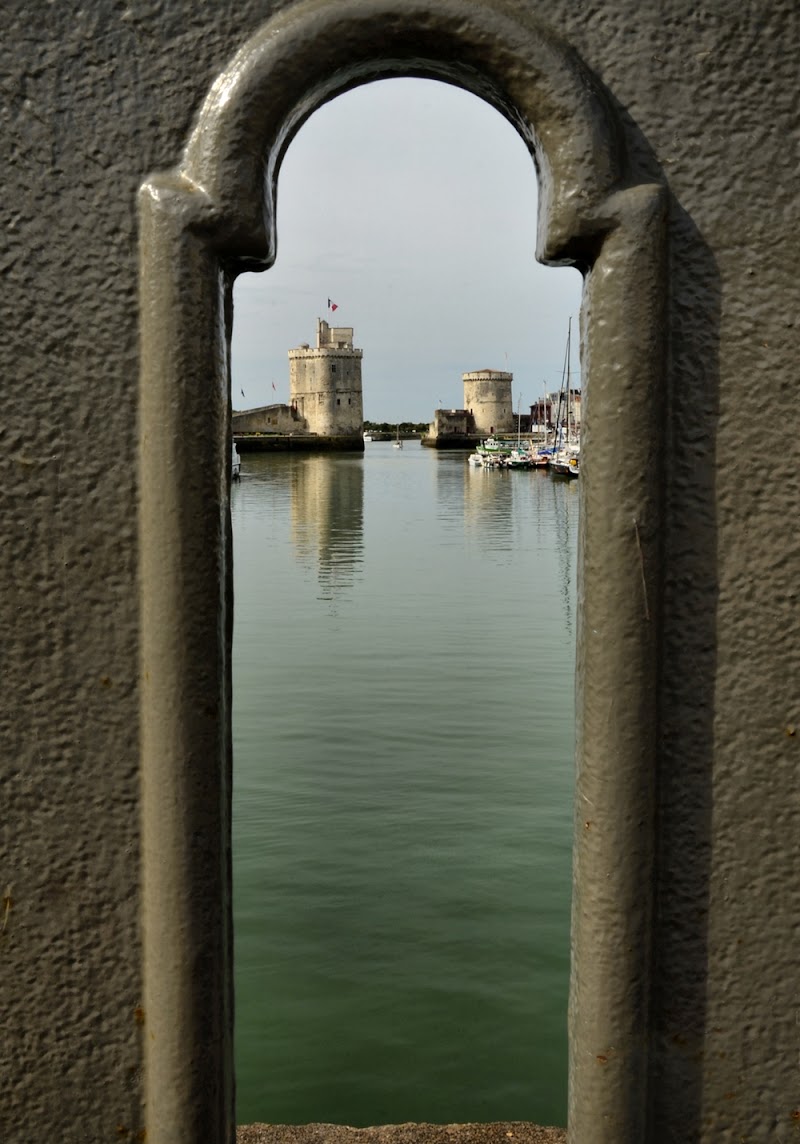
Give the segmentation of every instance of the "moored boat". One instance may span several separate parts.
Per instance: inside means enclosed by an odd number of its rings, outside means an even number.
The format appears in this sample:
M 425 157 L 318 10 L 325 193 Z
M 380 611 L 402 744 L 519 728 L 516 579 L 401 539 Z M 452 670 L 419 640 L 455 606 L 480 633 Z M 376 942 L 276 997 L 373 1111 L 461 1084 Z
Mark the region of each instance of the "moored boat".
M 486 455 L 509 455 L 513 450 L 517 448 L 517 442 L 515 441 L 490 436 L 481 442 L 477 448 L 477 452 Z
M 580 464 L 580 454 L 579 449 L 566 449 L 559 451 L 549 465 L 553 472 L 559 475 L 575 477 L 579 476 Z
M 531 467 L 538 468 L 547 468 L 552 458 L 553 452 L 552 448 L 542 446 L 532 447 L 531 454 Z
M 533 467 L 532 456 L 530 452 L 521 448 L 514 448 L 505 461 L 506 468 L 515 469 L 529 469 Z
M 570 423 L 570 409 L 572 397 L 570 374 L 571 338 L 571 318 L 569 323 L 565 358 L 564 383 L 559 400 L 559 414 L 556 427 L 556 438 L 549 463 L 550 470 L 556 474 L 575 477 L 579 475 L 580 459 L 580 444 L 575 425 Z M 565 418 L 561 419 L 562 396 L 565 398 Z

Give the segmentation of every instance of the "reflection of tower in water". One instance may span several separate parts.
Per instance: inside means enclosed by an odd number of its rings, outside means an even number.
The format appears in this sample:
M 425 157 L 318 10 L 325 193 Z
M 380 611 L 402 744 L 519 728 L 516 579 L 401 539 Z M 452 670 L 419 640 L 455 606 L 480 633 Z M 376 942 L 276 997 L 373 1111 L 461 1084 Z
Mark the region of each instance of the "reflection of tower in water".
M 332 599 L 355 582 L 357 569 L 363 560 L 363 463 L 361 458 L 337 454 L 318 454 L 298 458 L 292 470 L 291 485 L 291 532 L 293 545 L 299 560 L 308 566 L 316 564 L 319 584 L 324 598 Z

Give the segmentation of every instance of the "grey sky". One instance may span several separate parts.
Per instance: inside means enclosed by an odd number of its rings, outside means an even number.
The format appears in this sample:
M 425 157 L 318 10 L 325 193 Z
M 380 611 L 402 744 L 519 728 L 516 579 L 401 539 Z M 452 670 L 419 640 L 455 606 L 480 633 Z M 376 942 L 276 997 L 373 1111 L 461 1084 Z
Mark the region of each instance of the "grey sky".
M 576 270 L 545 268 L 535 262 L 536 182 L 533 163 L 518 135 L 494 109 L 459 89 L 428 81 L 399 79 L 364 86 L 327 104 L 310 119 L 291 144 L 281 170 L 278 192 L 278 256 L 274 267 L 263 274 L 242 276 L 236 285 L 233 358 L 233 407 L 246 408 L 288 399 L 288 349 L 314 340 L 317 317 L 327 317 L 328 297 L 339 305 L 331 322 L 355 328 L 355 344 L 363 349 L 364 416 L 372 421 L 431 420 L 434 408 L 463 406 L 462 372 L 490 367 L 514 372 L 514 407 L 520 395 L 523 410 L 540 396 L 544 384 L 557 389 L 562 373 L 568 316 L 579 313 L 581 279 Z M 577 348 L 572 369 L 578 373 Z

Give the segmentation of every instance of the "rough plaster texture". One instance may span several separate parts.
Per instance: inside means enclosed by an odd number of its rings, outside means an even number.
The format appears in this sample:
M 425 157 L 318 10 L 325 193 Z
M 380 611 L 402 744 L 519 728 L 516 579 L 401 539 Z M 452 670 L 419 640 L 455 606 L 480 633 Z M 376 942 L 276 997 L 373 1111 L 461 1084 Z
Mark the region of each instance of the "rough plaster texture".
M 792 0 L 586 0 L 519 0 L 511 9 L 546 20 L 605 86 L 625 132 L 631 170 L 670 187 L 670 257 L 661 584 L 664 598 L 661 640 L 651 988 L 642 1002 L 648 1012 L 646 1126 L 638 1139 L 652 1141 L 791 1141 L 798 1135 L 798 761 L 798 500 L 796 158 L 800 16 Z M 3 936 L 2 1139 L 13 1144 L 56 1138 L 66 1144 L 135 1138 L 145 1125 L 141 1079 L 147 1018 L 140 1008 L 139 605 L 137 575 L 137 189 L 150 172 L 175 166 L 208 87 L 249 35 L 286 3 L 179 0 L 47 4 L 38 11 L 13 0 L 6 6 L 0 51 L 2 84 L 4 337 L 2 341 L 3 591 Z M 579 898 L 606 904 L 610 930 L 626 928 L 588 869 L 578 868 Z M 596 683 L 585 700 L 605 710 L 611 726 L 627 700 Z M 609 1139 L 582 1108 L 572 1144 Z M 609 1086 L 615 1046 L 595 1055 L 597 1093 Z M 773 430 L 780 436 L 774 459 L 760 460 L 753 444 L 770 445 Z M 578 830 L 593 831 L 593 815 L 578 805 Z M 586 987 L 595 997 L 604 979 L 590 974 Z M 613 613 L 602 639 L 616 639 Z M 607 474 L 595 466 L 595 489 Z

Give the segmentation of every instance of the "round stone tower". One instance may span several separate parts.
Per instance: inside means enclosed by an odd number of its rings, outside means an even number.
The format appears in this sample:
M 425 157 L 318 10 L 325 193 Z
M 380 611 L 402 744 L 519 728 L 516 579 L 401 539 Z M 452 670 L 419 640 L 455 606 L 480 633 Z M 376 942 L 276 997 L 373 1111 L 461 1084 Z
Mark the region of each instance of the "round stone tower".
M 353 347 L 353 329 L 349 327 L 332 327 L 324 320 L 318 318 L 316 346 L 304 345 L 289 351 L 290 373 L 290 400 L 306 423 L 309 432 L 325 436 L 360 436 L 363 431 L 363 410 L 361 368 L 362 350 Z
M 487 369 L 462 374 L 464 390 L 464 406 L 472 415 L 474 419 L 475 432 L 482 434 L 511 432 L 514 428 L 512 391 L 513 373 Z

